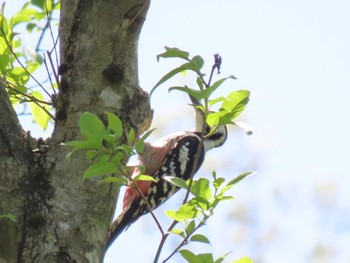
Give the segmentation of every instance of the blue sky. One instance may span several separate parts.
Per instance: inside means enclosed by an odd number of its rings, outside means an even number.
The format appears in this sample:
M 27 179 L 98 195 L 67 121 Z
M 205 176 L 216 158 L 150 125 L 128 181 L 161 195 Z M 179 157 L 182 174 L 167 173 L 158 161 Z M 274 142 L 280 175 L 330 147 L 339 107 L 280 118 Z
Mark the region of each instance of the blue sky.
M 215 167 L 219 174 L 229 179 L 241 171 L 252 170 L 258 172 L 232 189 L 232 194 L 238 198 L 223 205 L 202 231 L 210 237 L 213 246 L 198 245 L 193 248 L 198 252 L 209 250 L 217 257 L 231 251 L 227 263 L 244 256 L 249 256 L 256 262 L 350 262 L 350 253 L 347 247 L 350 241 L 350 205 L 348 193 L 350 185 L 350 124 L 350 107 L 348 101 L 350 97 L 350 37 L 348 33 L 350 2 L 343 0 L 330 1 L 272 0 L 259 1 L 255 0 L 181 0 L 175 1 L 153 1 L 139 42 L 139 75 L 141 87 L 149 91 L 158 80 L 179 61 L 166 60 L 156 61 L 156 55 L 164 51 L 164 46 L 178 47 L 202 56 L 206 59 L 208 72 L 212 64 L 212 54 L 219 53 L 223 59 L 221 77 L 233 74 L 239 79 L 229 82 L 218 91 L 217 95 L 226 94 L 235 89 L 249 89 L 253 95 L 245 113 L 241 118 L 253 128 L 255 134 L 248 136 L 236 129 L 230 129 L 230 138 L 224 146 L 208 154 L 206 163 L 198 174 L 207 175 Z M 167 93 L 167 85 L 183 83 L 193 85 L 192 75 L 180 76 L 157 90 L 152 98 L 152 106 L 155 112 L 153 125 L 158 130 L 153 134 L 154 139 L 174 131 L 193 128 L 192 114 L 186 96 L 177 92 Z M 150 216 L 145 216 L 121 235 L 107 254 L 105 262 L 151 262 L 160 238 L 158 231 Z M 175 197 L 156 213 L 165 220 L 164 210 L 173 208 L 177 202 Z M 176 240 L 171 240 L 166 246 L 164 256 L 176 246 Z M 178 257 L 173 262 L 181 262 Z

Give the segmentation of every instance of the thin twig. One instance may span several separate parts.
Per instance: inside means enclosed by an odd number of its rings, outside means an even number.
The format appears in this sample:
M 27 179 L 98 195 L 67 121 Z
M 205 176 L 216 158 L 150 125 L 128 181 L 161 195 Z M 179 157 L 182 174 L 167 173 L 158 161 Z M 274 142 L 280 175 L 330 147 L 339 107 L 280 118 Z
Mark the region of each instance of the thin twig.
M 53 83 L 51 77 L 51 75 L 49 71 L 46 59 L 45 52 L 44 55 L 44 63 L 48 76 L 53 92 L 54 90 L 54 95 L 55 93 Z M 50 56 L 48 52 L 47 51 L 48 56 Z
M 145 201 L 147 208 L 149 211 L 162 235 L 163 238 L 164 234 L 164 231 L 159 221 L 156 217 L 147 199 L 141 191 L 137 185 L 134 179 L 130 177 L 129 179 L 130 179 L 133 185 L 138 192 L 141 196 L 144 201 Z
M 55 70 L 55 66 L 54 68 L 53 62 L 51 57 L 51 53 L 47 52 L 51 67 L 52 70 L 55 77 L 55 79 L 58 86 L 59 82 L 59 78 L 57 72 Z M 53 86 L 52 84 L 52 89 L 54 94 L 56 95 L 56 92 L 54 87 Z
M 58 62 L 58 58 L 57 49 L 56 47 L 58 42 L 58 38 L 59 34 L 58 35 L 56 39 L 56 41 L 53 35 L 53 31 L 51 25 L 51 17 L 47 9 L 46 3 L 45 1 L 46 15 L 49 22 L 49 30 L 53 46 L 52 50 L 49 52 L 48 50 L 47 52 L 52 70 L 56 80 L 56 83 L 59 84 L 59 78 L 52 61 L 52 57 L 51 56 L 53 50 L 55 53 L 56 61 L 56 65 L 57 69 L 59 67 Z M 53 86 L 52 88 L 54 93 L 56 96 L 56 92 Z
M 24 70 L 38 85 L 50 98 L 51 99 L 52 99 L 51 94 L 50 95 L 47 91 L 41 84 L 28 70 L 22 63 L 19 59 L 15 52 L 13 50 L 11 46 L 6 37 L 6 36 L 2 29 L 1 32 L 5 41 L 5 42 L 11 53 L 15 58 L 16 60 L 19 64 Z
M 34 101 L 32 102 L 37 101 L 39 103 L 45 104 L 48 105 L 52 105 L 52 103 L 38 99 L 35 97 L 26 93 L 24 93 L 20 91 L 13 87 L 8 86 L 10 87 L 9 88 L 22 95 L 29 98 L 30 99 L 29 102 Z M 18 97 L 21 101 L 22 99 Z M 13 95 L 15 94 L 10 94 Z
M 193 233 L 197 231 L 199 228 L 203 226 L 209 217 L 206 216 L 190 233 L 186 234 L 185 238 L 182 241 L 173 251 L 162 263 L 164 263 L 168 261 L 171 257 L 175 255 L 182 246 L 186 245 L 186 244 Z

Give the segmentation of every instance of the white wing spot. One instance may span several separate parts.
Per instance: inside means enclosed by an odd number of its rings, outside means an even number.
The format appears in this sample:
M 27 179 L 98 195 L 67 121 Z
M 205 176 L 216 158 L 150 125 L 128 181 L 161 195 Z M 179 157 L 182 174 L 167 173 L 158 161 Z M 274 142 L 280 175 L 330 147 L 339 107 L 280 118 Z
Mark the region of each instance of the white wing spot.
M 188 159 L 188 155 L 189 149 L 187 147 L 183 146 L 182 146 L 180 150 L 179 157 L 180 168 L 181 174 L 182 175 L 184 174 L 187 164 L 189 157 Z

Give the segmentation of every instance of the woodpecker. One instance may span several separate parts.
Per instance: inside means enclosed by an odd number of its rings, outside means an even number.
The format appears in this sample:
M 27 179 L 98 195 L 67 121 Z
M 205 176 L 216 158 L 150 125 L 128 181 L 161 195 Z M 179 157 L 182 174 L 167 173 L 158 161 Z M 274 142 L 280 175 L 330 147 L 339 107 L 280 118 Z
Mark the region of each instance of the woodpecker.
M 148 207 L 146 202 L 132 184 L 127 187 L 123 202 L 123 210 L 110 227 L 108 239 L 106 248 L 108 249 L 110 246 L 123 230 L 128 227 L 142 216 L 148 213 L 150 206 L 152 211 L 161 205 L 180 189 L 163 178 L 169 176 L 177 177 L 186 180 L 190 179 L 195 160 L 195 156 L 199 147 L 200 143 L 203 126 L 203 112 L 195 106 L 200 104 L 197 100 L 192 97 L 191 98 L 195 111 L 196 126 L 194 131 L 179 132 L 165 137 L 151 144 L 146 142 L 143 153 L 139 155 L 139 164 L 145 167 L 143 174 L 152 176 L 157 181 L 137 181 L 136 184 L 146 199 L 149 205 Z M 202 146 L 197 164 L 194 170 L 195 174 L 199 170 L 205 158 L 205 153 L 209 150 L 223 145 L 227 137 L 227 130 L 226 126 L 222 126 L 217 129 L 215 133 L 209 135 L 210 127 L 204 124 L 205 129 Z M 134 177 L 142 173 L 136 165 L 131 176 Z

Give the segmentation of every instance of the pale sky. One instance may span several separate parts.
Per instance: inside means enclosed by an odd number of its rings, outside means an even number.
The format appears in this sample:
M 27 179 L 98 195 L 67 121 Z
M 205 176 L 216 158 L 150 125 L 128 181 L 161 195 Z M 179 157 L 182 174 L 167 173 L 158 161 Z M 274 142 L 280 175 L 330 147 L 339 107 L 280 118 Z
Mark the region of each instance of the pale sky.
M 193 247 L 196 253 L 207 251 L 214 252 L 215 259 L 232 250 L 226 262 L 231 262 L 244 256 L 250 256 L 256 263 L 303 262 L 350 262 L 350 203 L 349 199 L 350 181 L 350 123 L 350 107 L 348 101 L 350 97 L 350 66 L 349 1 L 301 0 L 215 0 L 163 0 L 153 2 L 143 29 L 139 45 L 139 74 L 141 87 L 149 91 L 158 80 L 179 61 L 156 60 L 156 55 L 162 52 L 164 46 L 178 47 L 204 57 L 208 71 L 212 64 L 212 54 L 219 53 L 223 59 L 221 77 L 234 74 L 238 79 L 227 83 L 217 94 L 227 94 L 235 89 L 248 89 L 254 94 L 242 118 L 254 129 L 254 135 L 248 136 L 238 130 L 231 130 L 230 137 L 224 146 L 209 153 L 206 162 L 198 175 L 207 175 L 214 168 L 228 180 L 238 173 L 252 169 L 258 173 L 237 185 L 231 192 L 237 199 L 220 205 L 219 210 L 201 231 L 210 237 L 212 247 L 199 244 Z M 186 75 L 175 79 L 159 88 L 152 99 L 152 106 L 155 112 L 153 127 L 159 128 L 153 135 L 154 139 L 174 131 L 192 128 L 191 112 L 186 95 L 174 92 L 168 94 L 167 87 L 173 84 L 193 84 L 192 76 Z M 151 262 L 160 239 L 158 230 L 150 216 L 144 216 L 117 239 L 106 256 L 105 262 Z M 179 194 L 157 211 L 160 218 L 166 218 L 162 211 L 174 208 L 183 195 Z M 176 245 L 176 239 L 167 243 L 163 259 Z M 183 262 L 179 256 L 169 262 Z

